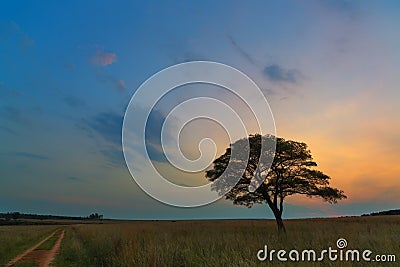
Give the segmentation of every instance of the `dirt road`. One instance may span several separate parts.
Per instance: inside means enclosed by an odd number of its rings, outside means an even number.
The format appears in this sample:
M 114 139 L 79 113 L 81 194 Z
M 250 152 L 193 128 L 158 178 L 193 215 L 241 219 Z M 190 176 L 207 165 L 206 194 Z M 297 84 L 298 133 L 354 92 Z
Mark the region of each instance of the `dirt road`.
M 28 261 L 29 262 L 37 262 L 37 266 L 41 267 L 45 267 L 50 266 L 50 264 L 54 259 L 60 247 L 62 239 L 64 238 L 65 231 L 63 230 L 51 250 L 35 250 L 39 247 L 46 241 L 50 238 L 55 235 L 57 231 L 55 231 L 51 234 L 27 250 L 16 257 L 4 266 L 7 267 L 13 266 L 17 263 Z

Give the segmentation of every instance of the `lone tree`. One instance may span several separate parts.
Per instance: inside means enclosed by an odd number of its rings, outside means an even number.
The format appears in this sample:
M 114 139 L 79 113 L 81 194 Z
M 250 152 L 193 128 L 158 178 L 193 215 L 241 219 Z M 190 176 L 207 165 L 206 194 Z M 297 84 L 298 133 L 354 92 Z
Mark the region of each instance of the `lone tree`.
M 296 194 L 301 194 L 310 197 L 319 197 L 330 203 L 337 203 L 337 200 L 346 198 L 343 191 L 336 188 L 329 187 L 329 183 L 330 177 L 320 171 L 313 168 L 318 165 L 314 162 L 310 151 L 305 143 L 298 142 L 275 137 L 270 135 L 264 136 L 257 134 L 237 141 L 228 148 L 225 153 L 213 162 L 213 169 L 206 171 L 206 177 L 211 181 L 216 181 L 212 190 L 222 191 L 224 187 L 224 182 L 218 182 L 221 175 L 226 169 L 231 158 L 231 151 L 236 148 L 242 148 L 248 141 L 249 149 L 247 166 L 244 171 L 238 169 L 224 175 L 231 179 L 241 177 L 235 186 L 225 195 L 226 199 L 232 200 L 235 205 L 244 205 L 250 208 L 254 204 L 267 203 L 275 217 L 279 232 L 285 232 L 282 216 L 284 206 L 283 204 L 286 197 Z M 253 192 L 249 191 L 250 182 L 253 177 L 258 181 L 262 181 L 259 187 Z M 264 155 L 260 155 L 261 149 L 261 141 L 265 147 L 269 148 L 264 151 Z M 276 141 L 275 157 L 273 157 L 272 143 L 274 146 Z M 273 164 L 268 164 L 268 156 L 271 160 Z
M 89 215 L 88 218 L 89 219 L 97 220 L 101 220 L 103 219 L 103 215 L 97 213 L 93 213 Z

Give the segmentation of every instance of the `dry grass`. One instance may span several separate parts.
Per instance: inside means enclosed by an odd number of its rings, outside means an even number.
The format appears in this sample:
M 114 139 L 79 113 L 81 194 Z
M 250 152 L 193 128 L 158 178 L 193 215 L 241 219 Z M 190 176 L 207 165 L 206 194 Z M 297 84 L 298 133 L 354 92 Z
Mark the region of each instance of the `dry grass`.
M 48 226 L 46 225 L 38 226 L 0 226 L 0 267 L 6 263 L 42 239 L 47 236 L 56 229 L 56 226 Z
M 400 261 L 400 217 L 370 217 L 323 219 L 291 220 L 286 221 L 287 235 L 277 235 L 275 221 L 265 220 L 203 221 L 149 222 L 137 222 L 113 224 L 69 226 L 60 253 L 56 260 L 56 266 L 226 266 L 255 266 L 260 264 L 256 256 L 257 251 L 267 245 L 272 249 L 300 250 L 305 249 L 313 249 L 317 251 L 331 247 L 336 249 L 336 240 L 342 237 L 348 240 L 348 249 L 369 249 L 376 254 L 396 254 L 396 260 Z M 322 263 L 285 263 L 293 266 L 363 266 L 361 262 L 350 263 L 326 261 Z M 382 265 L 368 263 L 368 266 L 397 266 L 396 263 L 386 263 Z M 278 262 L 275 257 L 274 266 L 284 266 L 284 263 Z
M 51 237 L 48 239 L 38 247 L 34 250 L 51 250 L 60 236 L 62 231 L 63 230 L 57 230 L 55 234 Z

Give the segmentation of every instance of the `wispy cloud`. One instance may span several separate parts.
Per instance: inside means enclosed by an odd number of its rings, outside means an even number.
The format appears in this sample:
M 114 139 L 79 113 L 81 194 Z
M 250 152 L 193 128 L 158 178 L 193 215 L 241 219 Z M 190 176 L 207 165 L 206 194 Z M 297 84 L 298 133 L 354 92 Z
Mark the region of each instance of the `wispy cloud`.
M 117 61 L 117 57 L 115 53 L 108 53 L 101 50 L 99 51 L 97 51 L 93 56 L 92 54 L 91 61 L 93 65 L 98 66 L 104 67 L 109 65 Z
M 343 0 L 324 0 L 320 1 L 316 1 L 328 10 L 332 11 L 347 17 L 347 18 L 352 19 L 352 20 L 356 18 L 360 12 L 357 1 Z
M 23 93 L 19 91 L 14 89 L 11 89 L 7 90 L 4 85 L 3 87 L 4 91 L 0 92 L 0 98 L 17 98 L 23 96 Z M 0 83 L 0 88 L 2 87 Z
M 27 121 L 27 120 L 23 115 L 23 113 L 21 109 L 15 107 L 9 106 L 4 106 L 0 111 L 0 117 L 1 117 L 11 122 L 24 123 L 28 122 Z
M 121 133 L 123 118 L 122 114 L 118 114 L 113 112 L 102 112 L 88 120 L 86 123 L 88 127 L 100 135 L 105 141 L 110 142 L 117 145 L 121 145 Z
M 31 39 L 23 30 L 22 31 L 19 25 L 13 21 L 0 21 L 0 41 L 3 41 L 16 40 L 22 48 L 28 47 L 33 45 L 35 40 Z
M 17 98 L 23 96 L 24 94 L 20 91 L 13 88 L 11 88 L 8 86 L 2 81 L 0 81 L 0 99 L 3 98 Z
M 169 56 L 170 59 L 172 60 L 173 64 L 178 64 L 184 62 L 196 61 L 207 60 L 207 59 L 211 60 L 211 58 L 209 58 L 203 54 L 198 51 L 198 47 L 190 45 L 187 43 L 180 42 L 176 41 L 170 41 L 169 43 L 165 43 L 159 46 L 159 49 L 164 53 Z
M 99 152 L 104 156 L 114 165 L 121 165 L 124 161 L 122 151 L 122 129 L 123 115 L 115 112 L 102 112 L 94 116 L 83 120 L 81 123 L 77 124 L 78 128 L 86 132 L 92 140 L 94 140 L 99 148 Z
M 177 50 L 176 55 L 172 56 L 173 58 L 173 62 L 176 64 L 184 62 L 196 61 L 200 61 L 210 59 L 205 56 L 200 54 L 197 52 L 193 50 L 192 51 L 188 50 L 184 51 L 186 52 L 178 51 Z
M 228 35 L 228 39 L 231 44 L 244 58 L 248 60 L 251 64 L 256 65 L 256 63 L 252 56 L 248 53 L 240 46 L 238 44 L 234 38 L 230 35 Z
M 88 134 L 93 141 L 97 142 L 99 149 L 98 151 L 108 159 L 112 164 L 124 164 L 124 159 L 122 149 L 122 134 L 123 114 L 112 112 L 103 112 L 86 119 L 76 126 Z M 165 162 L 166 160 L 161 144 L 161 130 L 166 117 L 163 114 L 157 110 L 153 110 L 149 115 L 146 127 L 146 145 L 150 159 L 161 162 Z M 136 129 L 134 129 L 135 135 L 136 133 Z
M 273 65 L 266 66 L 263 71 L 263 72 L 271 82 L 281 82 L 296 83 L 303 79 L 305 77 L 304 76 L 299 70 L 295 69 L 285 69 L 279 65 L 275 64 L 271 64 Z
M 117 83 L 117 89 L 123 90 L 127 89 L 126 88 L 124 80 L 120 79 L 119 79 Z
M 0 131 L 8 133 L 13 135 L 17 135 L 17 133 L 13 130 L 9 128 L 4 126 L 0 126 Z
M 163 149 L 161 142 L 161 134 L 162 130 L 166 117 L 160 111 L 156 110 L 152 110 L 149 116 L 147 121 L 145 137 L 146 141 L 146 146 L 149 157 L 152 160 L 160 162 L 166 162 L 167 160 L 165 155 Z
M 105 146 L 105 148 L 98 151 L 102 154 L 102 155 L 108 159 L 112 167 L 118 167 L 124 164 L 125 160 L 124 159 L 123 153 L 122 146 Z
M 15 153 L 11 153 L 15 156 L 27 158 L 34 159 L 44 160 L 48 160 L 49 158 L 47 156 L 40 154 L 33 153 L 27 152 L 13 152 Z
M 74 71 L 76 70 L 76 66 L 75 63 L 71 62 L 67 62 L 63 64 L 62 67 L 66 70 L 70 71 Z
M 240 55 L 253 65 L 261 69 L 263 73 L 270 81 L 274 82 L 278 82 L 297 83 L 303 79 L 304 75 L 298 70 L 293 68 L 291 69 L 286 69 L 278 64 L 274 64 L 268 65 L 262 69 L 262 64 L 249 54 L 246 50 L 241 47 L 231 35 L 227 35 L 228 39 L 230 43 Z M 271 94 L 275 92 L 270 89 L 264 89 L 267 93 Z
M 124 80 L 116 78 L 116 77 L 109 75 L 101 71 L 97 71 L 97 76 L 100 82 L 103 83 L 111 83 L 115 90 L 122 92 L 126 90 L 126 86 Z
M 78 181 L 83 180 L 81 178 L 74 176 L 69 176 L 65 178 L 72 181 Z
M 69 106 L 73 108 L 77 108 L 85 106 L 86 104 L 84 100 L 80 98 L 75 96 L 70 95 L 63 98 L 63 102 L 64 102 Z

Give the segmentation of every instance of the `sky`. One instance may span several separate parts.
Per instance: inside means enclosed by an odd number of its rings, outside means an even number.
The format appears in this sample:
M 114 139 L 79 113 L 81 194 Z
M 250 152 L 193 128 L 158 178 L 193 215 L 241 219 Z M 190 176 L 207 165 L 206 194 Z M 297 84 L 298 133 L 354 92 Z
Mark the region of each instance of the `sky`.
M 240 1 L 145 1 L 73 1 L 1 1 L 0 14 L 0 212 L 17 211 L 28 213 L 82 215 L 98 212 L 109 218 L 146 219 L 265 218 L 274 217 L 265 204 L 248 209 L 222 199 L 200 208 L 177 208 L 158 202 L 142 191 L 132 178 L 123 157 L 121 141 L 123 116 L 130 100 L 140 85 L 155 73 L 175 64 L 197 60 L 212 61 L 229 65 L 248 75 L 260 88 L 268 101 L 274 116 L 277 136 L 307 143 L 320 170 L 330 176 L 332 185 L 345 191 L 348 198 L 333 206 L 317 199 L 295 196 L 287 200 L 283 218 L 317 217 L 355 215 L 400 207 L 400 123 L 400 31 L 400 1 L 254 1 L 247 3 Z M 208 85 L 186 85 L 167 94 L 158 102 L 148 121 L 149 141 L 160 135 L 161 125 L 170 110 L 183 101 L 195 97 L 212 95 L 237 108 L 244 115 L 247 109 L 220 87 Z M 195 159 L 198 155 L 197 143 L 208 134 L 215 139 L 217 156 L 223 153 L 229 141 L 224 129 L 207 121 L 194 121 L 183 128 L 181 141 L 187 157 Z M 201 172 L 189 179 L 186 173 L 173 171 L 159 151 L 150 147 L 149 154 L 158 169 L 176 183 L 198 185 L 208 183 Z

